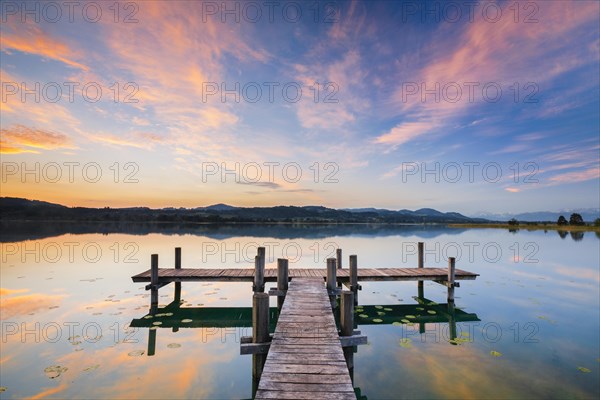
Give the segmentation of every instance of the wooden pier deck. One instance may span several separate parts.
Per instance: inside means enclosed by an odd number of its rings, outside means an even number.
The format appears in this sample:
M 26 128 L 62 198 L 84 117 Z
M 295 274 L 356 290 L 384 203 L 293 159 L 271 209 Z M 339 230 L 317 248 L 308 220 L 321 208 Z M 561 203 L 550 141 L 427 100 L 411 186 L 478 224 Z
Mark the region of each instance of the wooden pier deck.
M 158 268 L 158 279 L 160 283 L 204 281 L 225 281 L 252 282 L 254 278 L 255 268 L 233 268 L 229 269 L 217 268 L 213 269 L 203 268 Z M 424 280 L 445 281 L 448 277 L 448 270 L 444 268 L 359 268 L 357 273 L 359 281 L 415 281 Z M 325 279 L 327 275 L 327 270 L 323 268 L 289 268 L 289 278 L 318 278 Z M 455 280 L 474 280 L 479 275 L 471 272 L 455 269 Z M 277 268 L 264 268 L 264 282 L 277 282 Z M 134 282 L 151 282 L 151 269 L 131 277 Z M 337 282 L 347 283 L 351 277 L 348 269 L 337 269 Z
M 279 317 L 257 390 L 255 399 L 356 399 L 350 375 L 346 363 L 331 307 L 329 296 L 323 280 L 319 275 L 310 278 L 300 277 L 291 281 Z

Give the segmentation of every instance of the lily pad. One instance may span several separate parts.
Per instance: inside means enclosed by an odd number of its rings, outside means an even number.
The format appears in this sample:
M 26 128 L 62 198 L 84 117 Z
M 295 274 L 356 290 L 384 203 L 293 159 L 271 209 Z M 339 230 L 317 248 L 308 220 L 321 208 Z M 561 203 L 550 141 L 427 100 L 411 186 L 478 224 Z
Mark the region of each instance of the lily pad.
M 373 308 L 379 309 L 382 309 L 384 307 L 382 306 L 378 305 Z
M 378 318 L 375 318 L 371 320 L 376 323 L 380 323 L 384 321 L 383 320 Z
M 412 315 L 406 315 L 404 316 L 408 319 L 416 319 L 416 316 Z
M 461 332 L 460 336 L 467 338 L 471 337 L 470 336 L 468 332 L 463 332 L 465 331 Z
M 585 367 L 578 366 L 577 369 L 581 372 L 586 373 L 590 373 L 591 371 L 591 370 Z
M 366 314 L 359 314 L 359 317 L 363 318 L 367 318 L 370 317 Z
M 382 309 L 385 311 L 389 311 L 387 312 L 392 311 L 394 310 L 391 308 L 386 308 L 388 307 Z
M 154 318 L 153 315 L 147 315 L 142 318 L 146 319 L 150 319 Z
M 502 353 L 501 353 L 497 351 L 493 350 L 489 352 L 491 353 L 490 354 L 495 357 L 499 357 L 502 356 Z
M 419 311 L 421 311 L 426 310 L 422 307 L 416 307 L 415 309 Z
M 175 343 L 171 343 L 166 346 L 169 348 L 180 348 L 181 346 L 181 344 Z
M 162 322 L 160 321 L 156 321 L 152 323 L 153 325 L 157 326 L 162 325 Z
M 51 366 L 44 369 L 44 372 L 48 378 L 52 379 L 56 379 L 57 378 L 63 373 L 67 371 L 68 369 L 67 367 L 63 367 L 59 365 L 54 365 L 56 366 Z
M 404 325 L 400 322 L 396 321 L 391 324 L 394 326 L 400 326 Z
M 99 368 L 100 364 L 97 364 L 90 366 L 84 369 L 83 371 L 88 372 L 86 371 L 91 371 L 96 369 Z
M 410 320 L 406 319 L 401 319 L 401 323 L 402 322 L 406 324 L 410 323 Z
M 401 338 L 399 342 L 400 346 L 404 348 L 412 348 L 412 340 L 409 338 Z
M 184 319 L 180 321 L 183 323 L 190 323 L 194 320 L 190 319 Z
M 8 388 L 4 386 L 0 386 L 0 393 L 5 392 L 7 389 Z
M 128 356 L 135 357 L 141 356 L 146 352 L 143 350 L 135 350 L 128 353 Z
M 427 313 L 433 315 L 437 314 L 437 312 L 433 310 L 427 310 Z
M 377 314 L 380 316 L 382 316 L 386 314 L 386 313 L 382 311 L 378 311 Z
M 167 312 L 169 313 L 165 313 L 164 316 L 169 317 L 173 316 L 173 313 L 171 312 Z

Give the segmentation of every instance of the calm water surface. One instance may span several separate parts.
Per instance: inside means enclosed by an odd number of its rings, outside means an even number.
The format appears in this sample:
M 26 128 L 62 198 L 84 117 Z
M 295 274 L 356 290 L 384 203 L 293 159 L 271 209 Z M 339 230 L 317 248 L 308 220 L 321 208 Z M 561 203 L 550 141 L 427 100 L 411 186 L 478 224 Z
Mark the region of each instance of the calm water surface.
M 364 226 L 334 227 L 250 226 L 172 230 L 167 234 L 96 233 L 62 234 L 46 237 L 23 235 L 23 228 L 3 229 L 0 275 L 1 325 L 0 378 L 1 398 L 252 398 L 252 357 L 238 354 L 240 337 L 252 334 L 245 321 L 231 326 L 226 322 L 188 322 L 195 328 L 161 328 L 136 327 L 148 312 L 149 294 L 142 284 L 133 284 L 130 277 L 148 268 L 152 252 L 159 254 L 160 267 L 173 267 L 175 246 L 182 247 L 184 267 L 251 267 L 258 244 L 267 248 L 267 267 L 275 267 L 277 257 L 288 257 L 292 267 L 325 267 L 325 259 L 342 247 L 346 266 L 348 254 L 358 254 L 359 267 L 416 267 L 416 242 L 425 241 L 427 267 L 446 267 L 448 256 L 457 256 L 457 268 L 481 274 L 476 281 L 462 281 L 456 292 L 456 306 L 472 318 L 456 324 L 457 341 L 451 344 L 449 323 L 428 323 L 421 326 L 401 323 L 400 319 L 376 314 L 397 305 L 416 305 L 417 286 L 415 282 L 363 282 L 359 300 L 365 311 L 357 313 L 358 328 L 369 337 L 369 345 L 359 346 L 354 356 L 354 387 L 363 398 L 503 398 L 597 398 L 600 393 L 600 289 L 600 239 L 592 232 L 574 235 L 540 231 L 511 233 L 503 230 L 408 227 L 372 227 Z M 251 307 L 251 283 L 184 283 L 181 294 L 185 315 L 198 316 L 214 307 Z M 446 288 L 426 281 L 425 298 L 440 305 L 446 302 Z M 159 290 L 161 306 L 173 302 L 173 284 Z M 148 340 L 154 333 L 156 342 L 149 355 Z

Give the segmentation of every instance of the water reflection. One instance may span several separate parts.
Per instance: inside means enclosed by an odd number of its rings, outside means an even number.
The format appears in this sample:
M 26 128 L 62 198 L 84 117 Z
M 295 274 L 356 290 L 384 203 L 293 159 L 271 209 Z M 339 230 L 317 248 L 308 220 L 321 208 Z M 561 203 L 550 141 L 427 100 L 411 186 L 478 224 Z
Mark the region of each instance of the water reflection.
M 155 356 L 158 330 L 169 329 L 173 332 L 177 332 L 181 329 L 203 329 L 210 335 L 218 335 L 217 330 L 221 330 L 220 336 L 231 334 L 236 335 L 240 343 L 250 343 L 252 334 L 252 317 L 253 311 L 251 307 L 192 307 L 182 306 L 185 302 L 181 300 L 181 283 L 175 282 L 173 300 L 162 308 L 151 302 L 148 313 L 141 317 L 132 319 L 129 328 L 148 328 L 146 356 Z M 457 323 L 481 321 L 477 315 L 455 307 L 454 303 L 439 304 L 423 296 L 423 285 L 419 281 L 418 290 L 419 294 L 413 297 L 416 303 L 410 304 L 357 305 L 355 309 L 354 328 L 371 325 L 389 325 L 400 326 L 404 328 L 417 327 L 420 335 L 426 334 L 426 326 L 447 324 L 448 331 L 447 342 L 451 345 L 458 345 L 470 339 L 457 335 Z M 252 354 L 252 398 L 255 396 L 267 355 L 265 351 Z M 354 386 L 354 355 L 358 350 L 358 346 L 348 346 L 343 349 L 344 355 L 351 379 Z M 271 334 L 275 331 L 279 314 L 280 307 L 270 307 L 269 312 L 269 330 Z M 333 301 L 336 324 L 340 328 L 341 311 L 338 302 Z M 367 395 L 363 394 L 360 387 L 354 387 L 358 399 L 367 399 Z M 402 339 L 400 343 L 410 344 L 410 339 Z

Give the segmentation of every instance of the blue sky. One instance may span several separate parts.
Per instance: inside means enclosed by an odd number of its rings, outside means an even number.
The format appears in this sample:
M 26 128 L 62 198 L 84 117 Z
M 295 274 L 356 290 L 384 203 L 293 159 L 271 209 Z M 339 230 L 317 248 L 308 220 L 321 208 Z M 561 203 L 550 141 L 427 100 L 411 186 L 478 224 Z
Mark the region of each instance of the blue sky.
M 511 212 L 596 207 L 600 204 L 600 38 L 600 5 L 597 1 L 477 2 L 281 2 L 271 7 L 259 2 L 193 2 L 117 2 L 118 16 L 113 2 L 85 2 L 71 11 L 61 2 L 3 2 L 1 31 L 2 131 L 2 196 L 17 196 L 83 206 L 112 206 L 193 207 L 221 202 L 243 206 L 322 204 L 331 207 L 433 208 L 472 214 L 480 211 Z

